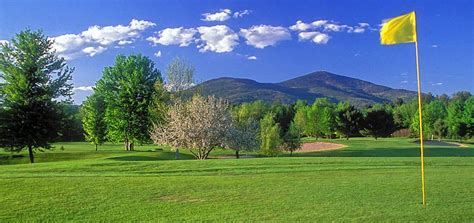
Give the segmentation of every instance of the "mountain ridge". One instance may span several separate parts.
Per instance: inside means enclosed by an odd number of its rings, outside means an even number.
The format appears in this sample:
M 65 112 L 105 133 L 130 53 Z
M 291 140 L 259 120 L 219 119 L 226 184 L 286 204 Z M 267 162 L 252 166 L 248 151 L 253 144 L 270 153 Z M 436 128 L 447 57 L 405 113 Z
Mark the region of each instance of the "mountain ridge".
M 292 103 L 299 99 L 312 103 L 316 98 L 325 97 L 335 102 L 342 101 L 349 101 L 354 104 L 361 105 L 394 101 L 398 98 L 405 100 L 409 100 L 416 97 L 416 92 L 403 89 L 396 89 L 374 83 L 367 81 L 323 71 L 318 71 L 280 82 L 276 83 L 261 83 L 251 79 L 226 77 L 221 77 L 202 82 L 189 90 L 194 91 L 198 90 L 202 95 L 214 95 L 228 100 L 232 103 L 240 103 L 261 100 L 267 102 L 279 102 L 287 104 Z

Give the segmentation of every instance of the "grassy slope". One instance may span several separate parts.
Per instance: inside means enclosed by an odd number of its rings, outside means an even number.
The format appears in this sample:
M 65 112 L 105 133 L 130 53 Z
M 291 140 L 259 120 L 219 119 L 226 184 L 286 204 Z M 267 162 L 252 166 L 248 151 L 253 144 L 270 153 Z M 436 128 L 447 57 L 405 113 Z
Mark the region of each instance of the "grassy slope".
M 472 145 L 468 148 L 428 147 L 426 163 L 428 206 L 423 209 L 420 204 L 420 185 L 419 162 L 417 146 L 408 139 L 352 139 L 333 141 L 349 145 L 342 150 L 296 155 L 300 157 L 261 158 L 253 159 L 216 159 L 203 161 L 191 160 L 173 161 L 174 154 L 166 149 L 162 152 L 154 151 L 153 146 L 142 146 L 135 152 L 123 152 L 120 146 L 106 145 L 96 153 L 91 145 L 83 143 L 60 144 L 66 149 L 38 154 L 38 161 L 46 163 L 7 165 L 0 166 L 0 221 L 50 220 L 54 221 L 75 220 L 98 221 L 151 220 L 181 221 L 186 220 L 222 220 L 337 221 L 351 220 L 362 221 L 474 221 L 474 149 Z M 230 152 L 218 151 L 214 155 L 222 155 Z M 187 154 L 182 154 L 183 158 L 192 158 Z M 12 162 L 24 162 L 25 158 Z

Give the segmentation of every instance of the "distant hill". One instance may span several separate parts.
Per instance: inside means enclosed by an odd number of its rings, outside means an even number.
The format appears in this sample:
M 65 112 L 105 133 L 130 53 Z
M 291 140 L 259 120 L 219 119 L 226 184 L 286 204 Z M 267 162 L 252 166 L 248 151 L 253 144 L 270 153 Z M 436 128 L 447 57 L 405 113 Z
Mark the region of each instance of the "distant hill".
M 239 103 L 260 100 L 267 102 L 279 102 L 287 104 L 292 103 L 299 99 L 306 100 L 311 103 L 317 98 L 321 97 L 325 97 L 335 102 L 347 100 L 354 104 L 361 105 L 376 103 L 388 102 L 400 98 L 404 100 L 408 100 L 416 97 L 416 92 L 400 89 L 394 89 L 369 82 L 323 71 L 318 71 L 279 83 L 261 83 L 248 79 L 232 78 L 226 77 L 214 79 L 204 82 L 190 89 L 192 91 L 198 91 L 204 95 L 213 95 L 227 99 L 232 103 Z

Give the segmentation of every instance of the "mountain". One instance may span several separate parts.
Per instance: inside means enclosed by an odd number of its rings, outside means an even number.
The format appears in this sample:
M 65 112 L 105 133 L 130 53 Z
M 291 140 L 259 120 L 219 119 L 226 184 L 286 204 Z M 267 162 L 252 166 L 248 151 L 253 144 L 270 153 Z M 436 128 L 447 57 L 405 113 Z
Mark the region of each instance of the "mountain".
M 416 92 L 400 89 L 394 89 L 365 81 L 335 74 L 324 71 L 319 71 L 278 83 L 261 83 L 248 79 L 232 78 L 226 77 L 214 79 L 204 82 L 192 88 L 191 91 L 196 91 L 204 95 L 213 95 L 227 99 L 232 103 L 239 103 L 260 100 L 267 102 L 272 102 L 277 101 L 283 103 L 292 103 L 299 99 L 306 100 L 311 103 L 317 98 L 321 97 L 325 97 L 335 102 L 347 100 L 354 104 L 361 105 L 376 103 L 388 102 L 400 98 L 404 100 L 408 100 L 416 97 Z

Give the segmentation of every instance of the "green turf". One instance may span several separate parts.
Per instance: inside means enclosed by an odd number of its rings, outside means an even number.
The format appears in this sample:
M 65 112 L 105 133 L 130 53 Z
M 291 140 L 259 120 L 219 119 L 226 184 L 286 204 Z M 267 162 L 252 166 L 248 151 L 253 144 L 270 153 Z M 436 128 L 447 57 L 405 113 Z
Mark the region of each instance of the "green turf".
M 208 221 L 338 221 L 350 221 L 369 222 L 392 221 L 474 222 L 474 146 L 469 143 L 467 148 L 429 146 L 426 151 L 426 168 L 428 205 L 424 209 L 420 204 L 420 184 L 419 149 L 412 139 L 378 139 L 360 138 L 347 140 L 328 140 L 348 145 L 341 150 L 300 154 L 295 154 L 293 158 L 286 154 L 273 158 L 193 160 L 188 153 L 181 154 L 182 160 L 174 160 L 174 153 L 165 148 L 162 152 L 152 145 L 139 146 L 135 152 L 122 151 L 121 145 L 107 145 L 99 148 L 97 153 L 91 145 L 84 143 L 67 143 L 57 144 L 55 150 L 37 154 L 37 164 L 14 164 L 27 162 L 27 157 L 8 159 L 9 153 L 0 153 L 0 194 L 0 221 Z M 212 157 L 233 153 L 230 151 L 216 151 Z

